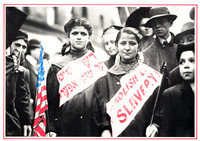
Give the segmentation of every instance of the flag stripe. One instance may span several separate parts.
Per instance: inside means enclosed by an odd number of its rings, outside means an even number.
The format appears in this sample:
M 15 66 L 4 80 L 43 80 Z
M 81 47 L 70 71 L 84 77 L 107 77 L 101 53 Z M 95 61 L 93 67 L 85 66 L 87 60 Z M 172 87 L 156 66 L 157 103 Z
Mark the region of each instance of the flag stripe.
M 46 126 L 47 124 L 46 119 L 46 115 L 45 111 L 48 109 L 48 105 L 46 91 L 46 86 L 44 76 L 43 59 L 42 55 L 43 53 L 43 49 L 41 45 L 40 57 L 39 64 L 40 65 L 38 69 L 38 73 L 37 90 L 37 98 L 36 105 L 37 105 L 35 109 L 35 117 L 33 126 L 34 136 L 41 137 L 45 137 L 46 135 Z
M 35 129 L 40 136 L 46 136 L 46 135 L 43 129 L 39 126 L 38 125 Z

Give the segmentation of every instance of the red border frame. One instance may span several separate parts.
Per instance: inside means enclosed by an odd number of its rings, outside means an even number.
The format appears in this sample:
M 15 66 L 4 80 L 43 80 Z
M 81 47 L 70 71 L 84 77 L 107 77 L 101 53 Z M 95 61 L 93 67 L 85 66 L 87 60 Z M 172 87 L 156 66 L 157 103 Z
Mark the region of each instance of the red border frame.
M 196 7 L 196 14 L 195 12 L 196 17 L 195 21 L 196 25 L 196 66 L 196 72 L 198 72 L 198 4 L 3 4 L 3 53 L 2 51 L 3 55 L 3 139 L 20 139 L 18 140 L 25 139 L 46 139 L 61 140 L 59 139 L 71 140 L 75 139 L 76 140 L 96 140 L 94 139 L 103 140 L 146 140 L 189 140 L 197 140 L 198 138 L 198 95 L 198 73 L 196 73 L 196 116 L 196 138 L 143 138 L 136 138 L 132 137 L 124 138 L 126 137 L 108 138 L 90 137 L 79 138 L 77 137 L 71 138 L 73 137 L 61 137 L 51 138 L 47 137 L 43 138 L 37 137 L 25 137 L 21 138 L 9 137 L 5 137 L 4 132 L 5 127 L 4 123 L 5 117 L 5 110 L 4 112 L 5 106 L 5 94 L 4 96 L 5 90 L 5 81 L 4 83 L 5 77 L 5 45 L 6 47 L 5 41 L 5 37 L 6 33 L 5 29 L 5 7 L 8 6 L 21 6 L 39 5 L 50 6 L 48 5 L 57 6 L 65 5 L 74 6 L 192 6 Z

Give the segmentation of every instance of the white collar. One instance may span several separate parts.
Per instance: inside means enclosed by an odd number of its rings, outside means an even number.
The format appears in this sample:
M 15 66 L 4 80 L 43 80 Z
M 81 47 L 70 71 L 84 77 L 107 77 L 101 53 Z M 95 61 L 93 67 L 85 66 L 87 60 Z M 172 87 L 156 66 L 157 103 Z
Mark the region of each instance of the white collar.
M 172 36 L 170 32 L 169 35 L 167 39 L 165 39 L 158 37 L 159 40 L 162 45 L 166 40 L 168 44 L 169 43 L 170 43 Z

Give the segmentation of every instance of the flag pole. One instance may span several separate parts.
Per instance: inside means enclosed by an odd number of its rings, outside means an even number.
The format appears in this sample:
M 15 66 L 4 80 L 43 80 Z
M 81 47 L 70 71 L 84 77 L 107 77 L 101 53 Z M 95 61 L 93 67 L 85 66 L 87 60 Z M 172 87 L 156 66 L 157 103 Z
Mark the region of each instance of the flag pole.
M 164 62 L 162 68 L 161 73 L 163 74 L 162 77 L 161 83 L 158 89 L 158 90 L 155 101 L 153 108 L 153 109 L 150 122 L 150 127 L 153 123 L 153 119 L 154 119 L 155 112 L 157 105 L 159 97 L 159 95 L 163 92 L 163 88 L 165 84 L 165 79 L 166 79 L 168 75 L 167 70 L 167 62 Z

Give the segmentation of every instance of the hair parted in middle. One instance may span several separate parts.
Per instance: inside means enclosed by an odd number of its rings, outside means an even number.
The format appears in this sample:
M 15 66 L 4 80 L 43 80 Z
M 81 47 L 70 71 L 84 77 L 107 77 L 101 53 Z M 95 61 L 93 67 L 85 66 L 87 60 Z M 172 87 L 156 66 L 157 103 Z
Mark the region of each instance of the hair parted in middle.
M 70 22 L 67 22 L 64 26 L 64 30 L 68 37 L 69 37 L 69 35 L 72 29 L 76 26 L 82 26 L 86 28 L 90 37 L 92 34 L 93 28 L 91 24 L 86 20 L 85 19 L 76 17 L 77 18 L 72 18 L 72 19 L 68 21 Z
M 142 35 L 138 32 L 140 31 L 135 28 L 131 27 L 125 27 L 121 29 L 117 35 L 115 43 L 116 43 L 117 46 L 117 42 L 118 43 L 120 38 L 123 32 L 124 33 L 131 34 L 135 35 L 137 41 L 139 44 L 142 38 Z

